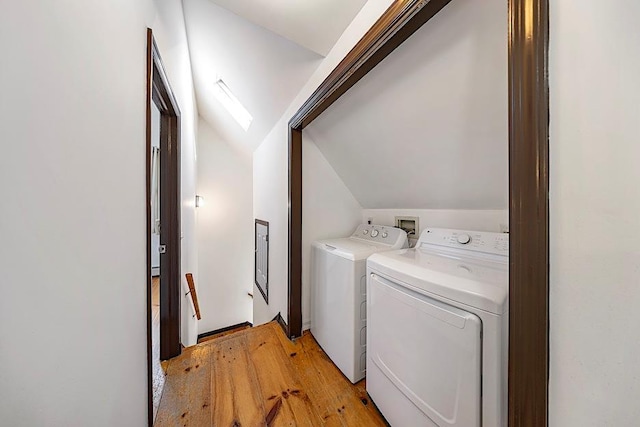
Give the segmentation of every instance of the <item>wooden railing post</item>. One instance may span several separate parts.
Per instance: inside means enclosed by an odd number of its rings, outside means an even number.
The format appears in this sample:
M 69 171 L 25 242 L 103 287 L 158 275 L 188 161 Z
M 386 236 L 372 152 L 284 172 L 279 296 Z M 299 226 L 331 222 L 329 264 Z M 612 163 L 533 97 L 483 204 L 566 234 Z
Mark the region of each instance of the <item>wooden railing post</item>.
M 197 319 L 201 321 L 201 314 L 198 300 L 196 291 L 193 277 L 191 273 L 187 273 L 185 276 L 188 284 L 189 290 L 188 294 L 190 295 L 195 311 Z

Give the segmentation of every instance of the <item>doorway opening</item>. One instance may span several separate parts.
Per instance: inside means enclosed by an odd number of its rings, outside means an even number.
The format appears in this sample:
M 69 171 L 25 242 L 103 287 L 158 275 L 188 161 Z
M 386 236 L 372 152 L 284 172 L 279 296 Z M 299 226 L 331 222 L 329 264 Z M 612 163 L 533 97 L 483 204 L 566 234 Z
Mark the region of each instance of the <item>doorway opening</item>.
M 158 409 L 165 381 L 165 373 L 161 365 L 160 352 L 160 281 L 161 277 L 160 260 L 161 241 L 160 226 L 160 176 L 161 172 L 160 165 L 160 124 L 161 114 L 156 104 L 152 102 L 151 141 L 151 191 L 149 203 L 151 207 L 151 228 L 150 232 L 151 256 L 151 275 L 152 279 L 151 290 L 151 315 L 152 331 L 151 335 L 152 351 L 152 391 L 153 413 L 154 420 Z
M 509 329 L 508 416 L 510 426 L 548 426 L 549 332 L 549 99 L 548 82 L 549 0 L 508 0 L 508 31 L 507 35 L 509 102 L 509 225 L 510 229 L 509 262 Z M 290 338 L 302 336 L 302 212 L 303 130 L 346 92 L 427 22 L 442 10 L 452 0 L 395 0 L 379 19 L 291 118 L 288 125 L 288 199 L 289 203 L 288 244 L 288 316 L 283 328 Z
M 153 421 L 162 393 L 164 374 L 160 362 L 181 354 L 180 327 L 181 278 L 180 229 L 180 111 L 170 85 L 151 29 L 147 30 L 147 88 L 146 111 L 146 217 L 147 243 L 147 285 L 148 413 L 149 425 L 153 425 Z

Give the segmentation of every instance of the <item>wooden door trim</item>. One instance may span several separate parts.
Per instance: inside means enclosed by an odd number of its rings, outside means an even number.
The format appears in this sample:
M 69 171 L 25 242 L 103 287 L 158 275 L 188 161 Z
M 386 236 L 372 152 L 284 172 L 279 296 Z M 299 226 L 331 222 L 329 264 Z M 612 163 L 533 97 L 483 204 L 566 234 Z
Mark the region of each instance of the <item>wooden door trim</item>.
M 287 321 L 280 324 L 285 326 L 285 333 L 291 338 L 300 337 L 302 333 L 302 130 L 290 126 L 288 133 L 288 199 L 289 203 L 288 222 L 288 288 Z
M 509 426 L 546 426 L 548 422 L 549 326 L 549 97 L 548 75 L 549 9 L 548 0 L 510 0 L 508 41 L 509 53 L 509 136 L 510 222 L 509 369 Z
M 380 62 L 448 4 L 452 0 L 415 0 L 411 1 L 403 0 L 396 0 L 373 25 L 361 39 L 320 85 L 294 115 L 289 122 L 289 127 L 295 129 L 303 129 Z
M 180 226 L 180 144 L 180 111 L 175 97 L 170 85 L 152 30 L 147 29 L 146 106 L 146 217 L 147 297 L 147 363 L 148 385 L 148 417 L 149 425 L 153 425 L 152 365 L 152 323 L 151 230 L 151 186 L 152 106 L 155 102 L 161 114 L 160 136 L 163 153 L 161 158 L 166 164 L 162 174 L 168 185 L 161 186 L 163 204 L 161 209 L 167 209 L 169 220 L 162 224 L 162 235 L 168 251 L 161 262 L 167 267 L 167 277 L 162 276 L 160 283 L 160 357 L 164 360 L 181 354 L 180 329 L 181 279 Z
M 146 154 L 145 158 L 146 184 L 146 196 L 145 200 L 146 212 L 146 253 L 147 265 L 146 280 L 147 296 L 146 300 L 147 314 L 147 374 L 148 426 L 153 426 L 153 384 L 152 339 L 152 277 L 151 270 L 152 266 L 151 255 L 151 224 L 152 210 L 150 201 L 151 199 L 151 187 L 152 129 L 152 93 L 153 87 L 152 83 L 153 67 L 153 37 L 150 29 L 147 30 L 147 54 L 146 74 L 147 78 L 146 87 L 146 141 L 145 146 Z
M 549 13 L 548 0 L 508 0 L 509 104 L 509 167 L 510 247 L 510 282 L 509 393 L 509 426 L 548 426 L 548 421 L 549 291 L 548 134 L 549 111 L 548 88 L 548 41 Z M 290 120 L 288 126 L 289 175 L 288 196 L 289 203 L 288 276 L 288 323 L 282 326 L 291 339 L 302 335 L 302 270 L 302 130 L 417 30 L 447 5 L 450 0 L 396 0 L 329 75 Z

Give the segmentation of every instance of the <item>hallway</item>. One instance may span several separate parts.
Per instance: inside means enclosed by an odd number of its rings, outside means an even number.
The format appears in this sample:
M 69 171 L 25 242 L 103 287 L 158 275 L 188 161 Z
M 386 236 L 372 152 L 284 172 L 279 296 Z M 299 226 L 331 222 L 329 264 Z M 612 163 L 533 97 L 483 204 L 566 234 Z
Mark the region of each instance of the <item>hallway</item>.
M 364 380 L 353 386 L 331 362 L 308 332 L 294 343 L 288 340 L 276 322 L 271 323 L 232 334 L 185 349 L 182 355 L 170 361 L 164 390 L 155 426 L 257 426 L 262 425 L 275 426 L 294 425 L 305 426 L 328 425 L 353 426 L 385 426 L 385 422 L 366 394 Z

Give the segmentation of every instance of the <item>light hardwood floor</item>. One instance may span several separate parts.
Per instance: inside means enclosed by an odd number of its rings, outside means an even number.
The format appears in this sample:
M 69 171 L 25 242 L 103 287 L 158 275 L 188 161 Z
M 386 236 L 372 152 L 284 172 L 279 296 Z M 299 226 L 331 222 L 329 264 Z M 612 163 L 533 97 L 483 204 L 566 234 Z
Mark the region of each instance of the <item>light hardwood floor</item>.
M 152 383 L 153 403 L 154 417 L 156 416 L 162 395 L 165 382 L 165 373 L 162 367 L 160 359 L 160 318 L 159 277 L 153 277 L 152 280 L 152 376 Z
M 308 333 L 294 343 L 288 340 L 277 323 L 272 323 L 238 332 L 185 349 L 182 355 L 169 362 L 164 391 L 155 423 L 155 427 L 191 426 L 195 427 L 206 426 L 383 426 L 387 425 L 366 394 L 364 380 L 354 386 L 345 378 Z

